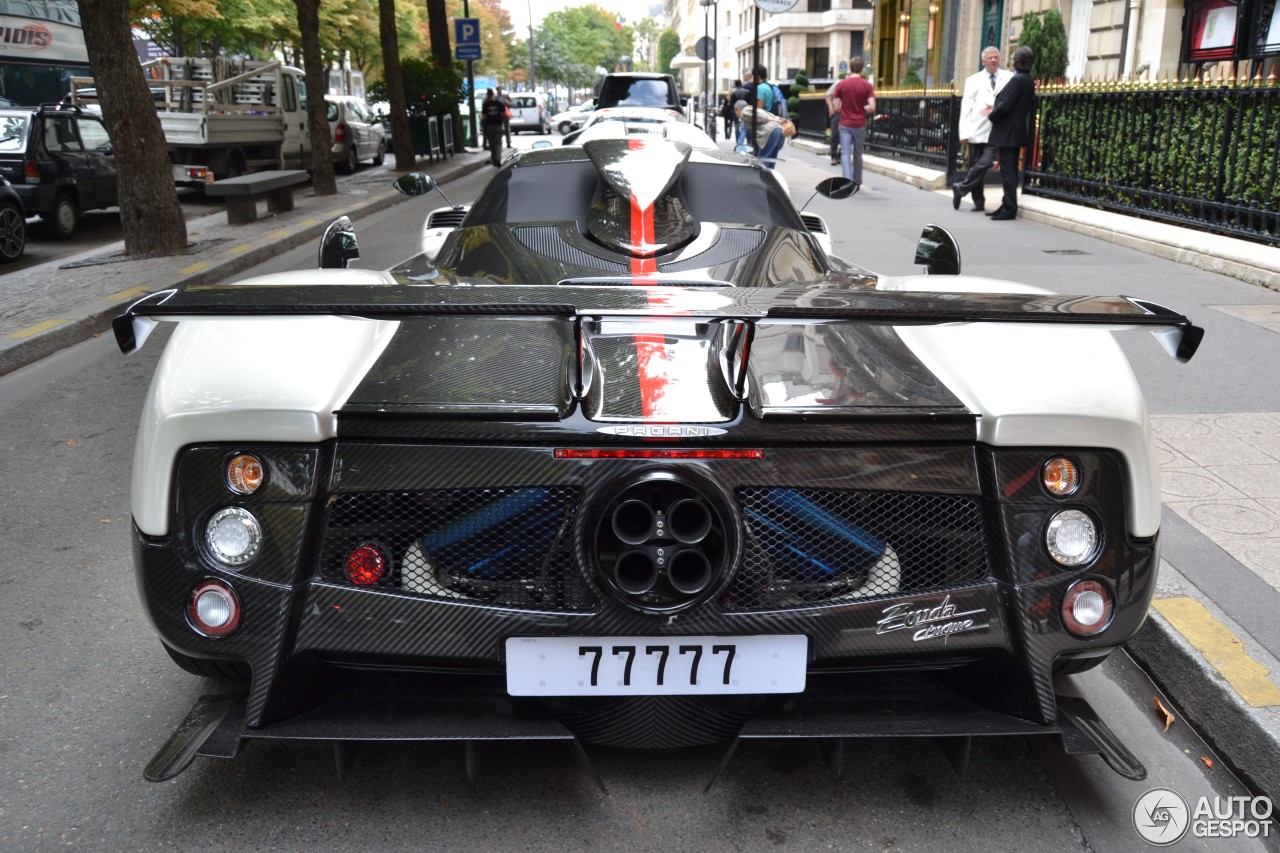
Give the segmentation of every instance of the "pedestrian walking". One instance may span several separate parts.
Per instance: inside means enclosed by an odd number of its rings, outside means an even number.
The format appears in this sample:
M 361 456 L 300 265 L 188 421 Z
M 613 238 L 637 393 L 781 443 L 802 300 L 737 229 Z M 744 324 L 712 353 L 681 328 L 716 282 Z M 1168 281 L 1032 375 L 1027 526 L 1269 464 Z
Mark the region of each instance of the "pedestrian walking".
M 841 103 L 834 95 L 835 90 L 839 83 L 838 81 L 828 88 L 825 99 L 828 110 L 829 120 L 828 136 L 829 140 L 829 150 L 831 165 L 840 165 L 840 139 L 839 130 Z
M 982 108 L 993 106 L 998 95 L 1012 77 L 1012 72 L 1000 68 L 1000 50 L 990 45 L 981 54 L 983 69 L 967 78 L 964 85 L 958 130 L 961 143 L 967 143 L 969 170 L 953 184 L 953 207 L 958 210 L 964 195 L 971 194 L 975 213 L 985 209 L 984 187 L 986 174 L 994 163 L 997 151 L 996 146 L 988 144 L 992 126 L 989 118 L 981 113 Z
M 505 93 L 501 87 L 497 87 L 497 97 L 504 107 L 504 120 L 503 124 L 506 146 L 511 147 L 510 121 L 512 117 L 510 97 Z
M 841 150 L 842 175 L 860 186 L 862 182 L 863 156 L 867 116 L 875 111 L 875 94 L 873 85 L 861 76 L 864 65 L 862 56 L 853 56 L 850 61 L 850 74 L 838 83 L 833 93 L 833 99 L 839 99 L 841 103 L 839 130 Z
M 1021 151 L 1030 141 L 1029 123 L 1034 99 L 1034 82 L 1030 75 L 1034 54 L 1029 47 L 1021 46 L 1013 54 L 1013 75 L 996 97 L 994 106 L 981 108 L 980 113 L 988 118 L 993 126 L 987 144 L 997 146 L 1003 192 L 1002 206 L 990 217 L 992 221 L 1015 220 L 1017 212 L 1018 164 Z
M 481 106 L 481 115 L 485 140 L 488 148 L 493 166 L 500 166 L 503 147 L 503 134 L 505 123 L 505 105 L 497 98 L 493 89 L 487 89 L 486 97 Z
M 782 120 L 771 113 L 751 107 L 744 99 L 734 104 L 736 114 L 743 126 L 749 128 L 754 126 L 756 130 L 755 140 L 757 149 L 757 155 L 768 169 L 775 169 L 773 160 L 783 145 Z

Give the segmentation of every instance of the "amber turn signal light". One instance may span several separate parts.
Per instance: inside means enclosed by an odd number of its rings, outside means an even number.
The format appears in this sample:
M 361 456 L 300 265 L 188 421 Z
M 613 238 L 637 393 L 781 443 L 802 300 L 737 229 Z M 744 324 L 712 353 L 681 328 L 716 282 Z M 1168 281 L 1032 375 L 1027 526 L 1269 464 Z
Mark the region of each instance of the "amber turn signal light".
M 262 486 L 264 479 L 264 467 L 261 461 L 256 456 L 248 454 L 236 455 L 228 464 L 227 471 L 227 484 L 229 489 L 236 494 L 246 495 L 253 494 Z

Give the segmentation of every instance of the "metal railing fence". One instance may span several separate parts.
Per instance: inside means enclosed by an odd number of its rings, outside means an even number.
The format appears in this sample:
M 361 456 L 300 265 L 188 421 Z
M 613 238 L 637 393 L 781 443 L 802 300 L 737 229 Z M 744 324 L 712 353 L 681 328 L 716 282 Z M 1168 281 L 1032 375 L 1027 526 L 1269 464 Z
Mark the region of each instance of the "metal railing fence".
M 866 152 L 932 167 L 944 171 L 949 185 L 956 171 L 963 167 L 963 151 L 957 136 L 960 98 L 952 89 L 909 89 L 878 91 L 876 115 L 868 124 L 865 139 Z M 798 135 L 803 138 L 826 141 L 827 137 L 828 117 L 824 94 L 804 93 L 800 98 L 799 106 Z
M 1280 246 L 1280 86 L 1258 79 L 1127 84 L 1094 84 L 1039 87 L 1037 99 L 1037 135 L 1024 178 L 1025 193 L 1094 205 L 1101 208 Z

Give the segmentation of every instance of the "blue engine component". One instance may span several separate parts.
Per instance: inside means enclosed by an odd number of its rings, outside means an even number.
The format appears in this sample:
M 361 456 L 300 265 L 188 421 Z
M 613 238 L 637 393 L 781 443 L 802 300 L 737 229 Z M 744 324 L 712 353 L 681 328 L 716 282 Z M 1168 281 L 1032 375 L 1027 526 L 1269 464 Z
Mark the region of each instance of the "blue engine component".
M 526 487 L 472 511 L 425 535 L 421 543 L 438 570 L 447 574 L 462 574 L 485 579 L 494 579 L 506 573 L 529 567 L 530 560 L 540 558 L 544 550 L 553 542 L 563 523 L 565 507 L 552 499 L 548 489 Z
M 884 555 L 887 546 L 885 542 L 864 529 L 822 507 L 792 489 L 770 489 L 764 493 L 758 507 L 747 507 L 745 511 L 754 535 L 767 552 L 781 565 L 814 578 L 829 580 L 848 573 L 865 573 Z

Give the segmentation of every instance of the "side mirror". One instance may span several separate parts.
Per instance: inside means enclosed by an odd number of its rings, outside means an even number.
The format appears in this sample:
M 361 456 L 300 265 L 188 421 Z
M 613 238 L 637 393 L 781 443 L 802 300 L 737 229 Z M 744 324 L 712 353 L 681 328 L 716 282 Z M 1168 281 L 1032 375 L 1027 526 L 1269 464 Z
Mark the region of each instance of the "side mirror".
M 851 180 L 840 177 L 832 177 L 819 183 L 815 189 L 816 192 L 828 198 L 838 200 L 850 197 L 859 191 L 860 185 Z
M 409 196 L 418 196 L 427 194 L 438 187 L 437 182 L 428 174 L 421 172 L 412 172 L 404 175 L 394 181 L 394 187 L 400 192 Z
M 927 274 L 946 275 L 959 275 L 961 270 L 960 251 L 954 238 L 942 227 L 929 223 L 924 228 L 916 249 L 915 264 L 925 266 Z
M 326 229 L 322 237 L 319 253 L 319 266 L 323 269 L 348 269 L 349 262 L 360 257 L 357 238 L 353 225 L 347 216 L 341 216 L 333 221 Z

